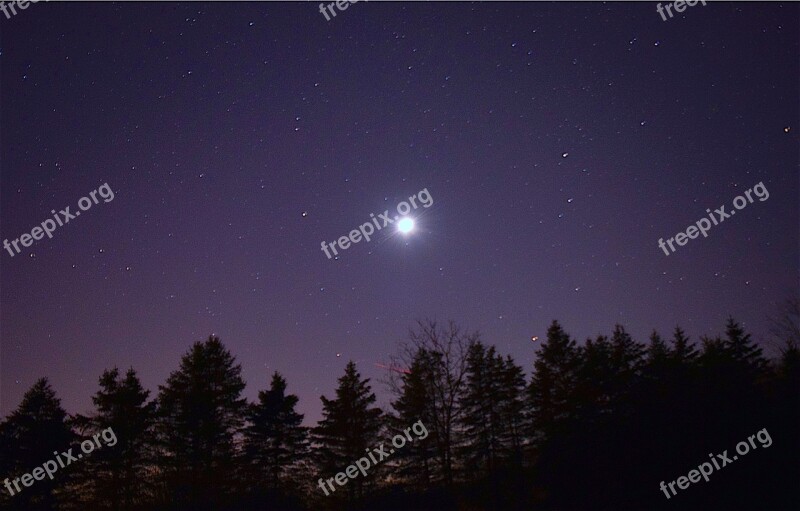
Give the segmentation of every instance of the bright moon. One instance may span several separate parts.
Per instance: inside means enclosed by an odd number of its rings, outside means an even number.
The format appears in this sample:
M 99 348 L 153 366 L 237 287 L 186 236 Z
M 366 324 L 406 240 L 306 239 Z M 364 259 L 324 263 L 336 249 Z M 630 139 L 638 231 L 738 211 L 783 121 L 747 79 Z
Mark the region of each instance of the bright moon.
M 398 229 L 400 233 L 405 234 L 409 233 L 413 230 L 414 226 L 414 221 L 410 218 L 407 217 L 402 219 L 398 222 Z

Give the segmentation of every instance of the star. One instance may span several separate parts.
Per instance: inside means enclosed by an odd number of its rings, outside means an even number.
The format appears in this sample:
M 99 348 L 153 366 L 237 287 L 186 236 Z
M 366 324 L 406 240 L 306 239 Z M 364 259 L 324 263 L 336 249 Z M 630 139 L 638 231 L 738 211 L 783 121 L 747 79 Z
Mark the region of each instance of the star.
M 414 220 L 408 217 L 403 217 L 398 223 L 398 231 L 403 234 L 407 234 L 411 232 L 414 228 Z

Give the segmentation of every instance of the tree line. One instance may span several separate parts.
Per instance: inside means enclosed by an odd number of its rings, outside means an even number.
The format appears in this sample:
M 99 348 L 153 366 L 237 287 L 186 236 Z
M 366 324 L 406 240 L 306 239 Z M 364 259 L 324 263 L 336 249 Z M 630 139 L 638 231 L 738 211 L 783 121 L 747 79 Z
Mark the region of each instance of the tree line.
M 47 378 L 41 378 L 27 391 L 17 409 L 0 423 L 0 477 L 18 477 L 66 448 L 111 427 L 119 443 L 100 450 L 51 479 L 41 480 L 12 497 L 0 486 L 0 507 L 18 510 L 302 510 L 306 509 L 391 510 L 654 509 L 788 509 L 797 504 L 793 486 L 800 478 L 800 339 L 791 328 L 780 328 L 783 345 L 779 359 L 766 360 L 761 349 L 736 321 L 729 319 L 723 336 L 692 342 L 680 327 L 667 340 L 654 331 L 646 344 L 634 340 L 620 324 L 610 333 L 578 343 L 554 320 L 537 351 L 529 379 L 520 364 L 453 323 L 419 322 L 401 347 L 384 382 L 394 397 L 389 410 L 379 409 L 371 383 L 349 361 L 332 397 L 322 396 L 323 417 L 315 427 L 306 427 L 284 377 L 276 372 L 255 403 L 245 400 L 241 367 L 217 336 L 192 345 L 153 399 L 133 370 L 107 369 L 100 377 L 92 415 L 67 415 Z M 721 452 L 762 428 L 767 428 L 775 444 L 669 502 L 658 489 L 660 481 L 674 479 L 706 459 L 709 452 Z M 398 450 L 390 459 L 325 497 L 316 484 L 319 478 L 328 478 L 418 420 L 430 433 Z

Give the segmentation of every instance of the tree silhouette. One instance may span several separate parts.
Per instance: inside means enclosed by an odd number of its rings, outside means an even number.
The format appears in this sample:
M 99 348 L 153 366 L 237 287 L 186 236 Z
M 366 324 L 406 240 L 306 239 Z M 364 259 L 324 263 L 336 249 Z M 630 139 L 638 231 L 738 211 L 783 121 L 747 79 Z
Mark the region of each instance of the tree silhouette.
M 248 424 L 244 431 L 244 460 L 248 469 L 249 478 L 259 486 L 275 491 L 290 486 L 292 472 L 308 453 L 308 429 L 302 426 L 303 416 L 295 411 L 298 400 L 297 395 L 286 394 L 287 382 L 279 373 L 275 372 L 272 377 L 270 389 L 266 391 L 259 391 L 257 403 L 250 405 L 248 413 Z
M 795 483 L 800 477 L 800 356 L 795 325 L 783 321 L 775 334 L 782 347 L 779 359 L 768 361 L 743 325 L 729 318 L 722 336 L 703 336 L 700 352 L 678 326 L 670 343 L 653 331 L 646 346 L 634 340 L 622 326 L 578 345 L 555 320 L 538 351 L 527 387 L 522 367 L 474 334 L 465 334 L 452 322 L 443 328 L 430 321 L 418 323 L 393 370 L 394 415 L 382 414 L 368 379 L 362 378 L 352 361 L 348 363 L 331 400 L 322 395 L 323 417 L 309 436 L 295 396 L 287 393 L 287 381 L 277 373 L 250 406 L 241 396 L 245 386 L 238 363 L 215 336 L 192 346 L 163 385 L 154 404 L 132 369 L 123 375 L 116 367 L 101 374 L 92 414 L 69 419 L 46 378 L 36 382 L 13 413 L 0 424 L 0 469 L 12 481 L 75 445 L 75 441 L 113 429 L 116 445 L 103 447 L 70 466 L 12 496 L 0 487 L 0 508 L 18 510 L 118 509 L 127 511 L 212 510 L 224 511 L 334 509 L 381 511 L 453 511 L 470 508 L 477 511 L 722 509 L 728 511 L 796 509 Z M 768 430 L 774 448 L 760 445 L 742 461 L 669 500 L 658 487 L 659 481 L 671 482 L 709 457 L 707 453 L 738 452 L 738 444 Z M 382 433 L 399 434 L 421 420 L 428 437 L 412 440 L 377 466 L 324 496 L 317 479 L 328 480 L 383 443 Z
M 647 349 L 647 363 L 653 366 L 662 366 L 666 363 L 670 356 L 670 350 L 667 344 L 654 329 L 650 337 L 650 342 Z
M 480 335 L 476 332 L 471 333 L 463 332 L 452 320 L 444 327 L 432 320 L 417 322 L 417 328 L 409 331 L 409 342 L 401 347 L 403 351 L 400 357 L 401 364 L 409 367 L 420 349 L 427 353 L 428 372 L 426 384 L 429 390 L 428 396 L 431 402 L 432 417 L 431 422 L 426 424 L 435 442 L 438 460 L 437 466 L 441 468 L 441 476 L 446 487 L 452 486 L 454 479 L 455 450 L 457 435 L 457 430 L 461 409 L 459 402 L 465 380 L 467 367 L 467 355 L 469 346 L 479 341 Z
M 679 364 L 690 364 L 696 361 L 698 354 L 694 345 L 685 334 L 685 333 L 680 327 L 676 327 L 674 332 L 673 343 L 673 348 L 671 351 L 671 359 Z
M 243 425 L 246 402 L 241 396 L 245 384 L 241 377 L 241 367 L 216 336 L 210 336 L 207 341 L 195 343 L 186 355 L 182 357 L 179 369 L 171 373 L 165 385 L 159 386 L 158 407 L 159 418 L 158 431 L 163 453 L 160 462 L 165 471 L 169 501 L 175 508 L 210 509 L 222 504 L 230 487 L 235 452 L 234 437 L 240 432 Z
M 397 433 L 418 420 L 426 424 L 433 424 L 436 416 L 435 401 L 432 397 L 436 391 L 431 383 L 435 370 L 436 360 L 426 349 L 418 349 L 407 373 L 403 373 L 401 379 L 402 383 L 398 391 L 399 397 L 391 404 L 397 414 L 391 422 L 393 432 Z M 425 440 L 418 440 L 407 445 L 397 453 L 393 460 L 397 465 L 398 476 L 407 479 L 409 484 L 419 490 L 427 488 L 436 480 L 434 466 L 436 462 L 436 449 L 437 439 L 433 430 Z
M 369 385 L 369 379 L 362 380 L 354 362 L 349 361 L 345 369 L 345 374 L 338 379 L 335 400 L 321 396 L 323 407 L 323 418 L 313 431 L 318 448 L 320 478 L 329 478 L 338 473 L 376 447 L 382 425 L 381 420 L 382 413 L 380 409 L 372 406 L 377 400 Z M 354 479 L 349 479 L 346 485 L 346 494 L 350 503 L 363 498 L 365 485 L 377 469 L 373 467 L 367 478 L 360 476 Z
M 467 371 L 466 384 L 459 404 L 462 408 L 461 420 L 464 443 L 461 450 L 465 462 L 470 468 L 471 472 L 488 474 L 509 460 L 519 456 L 521 449 L 522 410 L 524 409 L 524 378 L 521 368 L 515 364 L 511 358 L 505 359 L 497 353 L 494 346 L 486 347 L 478 341 L 470 346 L 467 359 Z
M 528 402 L 530 418 L 529 435 L 537 444 L 555 433 L 574 412 L 575 406 L 574 398 L 578 367 L 578 351 L 575 341 L 565 332 L 557 321 L 553 321 L 547 332 L 547 339 L 539 348 L 534 366 L 534 370 L 528 389 Z
M 462 411 L 460 421 L 463 427 L 462 436 L 464 444 L 460 450 L 470 471 L 477 474 L 489 472 L 493 468 L 499 447 L 499 401 L 495 385 L 499 383 L 493 373 L 494 349 L 487 350 L 483 344 L 479 342 L 469 346 L 467 358 L 467 369 L 465 386 L 459 402 Z
M 766 367 L 766 359 L 763 358 L 762 350 L 751 338 L 750 334 L 746 333 L 738 323 L 732 317 L 728 319 L 726 327 L 726 337 L 724 341 L 724 346 L 731 359 L 739 365 L 740 369 L 755 378 L 761 375 Z
M 67 450 L 75 438 L 67 422 L 67 416 L 47 378 L 40 378 L 24 395 L 20 404 L 0 426 L 0 469 L 12 479 L 30 471 L 34 468 L 55 457 L 54 451 L 60 453 Z M 15 494 L 12 496 L 7 493 L 7 489 L 0 490 L 5 497 L 10 497 L 5 503 L 17 510 L 51 509 L 56 507 L 58 490 L 64 486 L 69 479 L 70 468 L 60 469 L 52 480 L 46 477 L 27 488 L 17 481 L 18 491 L 12 481 L 11 487 Z
M 80 466 L 86 479 L 90 483 L 93 496 L 92 505 L 98 509 L 131 510 L 146 500 L 150 495 L 143 481 L 148 479 L 147 468 L 154 460 L 154 448 L 153 421 L 155 414 L 155 402 L 147 402 L 150 392 L 143 388 L 134 370 L 129 368 L 124 378 L 120 377 L 117 367 L 103 372 L 99 380 L 100 388 L 92 399 L 97 411 L 92 417 L 77 416 L 76 423 L 82 431 L 84 438 L 88 438 L 99 433 L 107 445 L 111 437 L 116 438 L 116 445 L 100 448 Z
M 500 405 L 499 417 L 504 427 L 500 431 L 502 445 L 506 455 L 515 464 L 521 462 L 521 457 L 525 436 L 525 419 L 524 415 L 526 395 L 526 386 L 525 375 L 522 367 L 516 364 L 510 355 L 503 360 L 498 360 L 500 385 L 499 386 L 499 397 Z

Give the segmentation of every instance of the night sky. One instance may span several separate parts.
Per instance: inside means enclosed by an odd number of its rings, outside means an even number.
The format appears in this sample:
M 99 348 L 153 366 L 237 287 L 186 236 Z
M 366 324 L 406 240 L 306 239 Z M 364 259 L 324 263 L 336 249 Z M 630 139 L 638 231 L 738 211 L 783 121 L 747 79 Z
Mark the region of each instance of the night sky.
M 554 318 L 580 341 L 622 324 L 641 342 L 655 328 L 668 338 L 679 323 L 693 339 L 722 332 L 731 314 L 773 355 L 767 320 L 782 299 L 799 294 L 799 3 L 708 3 L 663 22 L 653 3 L 356 3 L 327 22 L 315 3 L 37 3 L 1 22 L 0 228 L 2 239 L 15 239 L 107 182 L 114 200 L 98 204 L 14 257 L 0 252 L 1 415 L 7 415 L 39 376 L 48 376 L 69 413 L 88 412 L 103 369 L 134 367 L 154 395 L 192 343 L 217 334 L 241 363 L 251 401 L 276 369 L 285 376 L 309 424 L 320 418 L 320 394 L 330 396 L 349 358 L 374 382 L 383 405 L 390 397 L 377 381 L 386 372 L 375 364 L 387 361 L 418 318 L 453 319 L 530 370 L 536 342 Z M 433 206 L 411 211 L 417 228 L 406 236 L 389 227 L 328 260 L 319 244 L 337 239 L 425 188 Z M 770 194 L 666 257 L 656 242 L 677 233 L 761 181 Z

